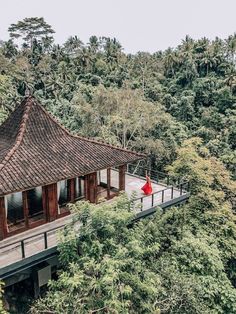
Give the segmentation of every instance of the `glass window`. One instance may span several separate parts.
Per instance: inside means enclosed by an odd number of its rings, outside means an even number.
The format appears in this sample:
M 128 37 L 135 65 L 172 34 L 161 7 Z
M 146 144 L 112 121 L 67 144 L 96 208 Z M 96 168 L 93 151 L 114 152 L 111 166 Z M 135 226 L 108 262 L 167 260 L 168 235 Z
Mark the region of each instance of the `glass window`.
M 58 182 L 58 203 L 60 206 L 68 202 L 68 180 L 65 180 Z
M 28 206 L 30 222 L 36 220 L 43 219 L 44 217 L 43 207 L 42 198 L 42 187 L 37 187 L 33 189 L 27 191 Z
M 108 182 L 107 181 L 107 169 L 102 170 L 100 171 L 99 180 L 99 185 L 104 186 L 102 187 L 106 187 Z
M 75 198 L 78 199 L 84 197 L 84 177 L 79 177 L 77 178 L 76 179 L 75 194 Z
M 7 219 L 9 230 L 10 232 L 20 228 L 24 227 L 24 216 L 23 203 L 22 192 L 16 192 L 18 193 L 14 193 L 7 195 L 6 200 L 6 204 L 5 202 L 6 208 Z

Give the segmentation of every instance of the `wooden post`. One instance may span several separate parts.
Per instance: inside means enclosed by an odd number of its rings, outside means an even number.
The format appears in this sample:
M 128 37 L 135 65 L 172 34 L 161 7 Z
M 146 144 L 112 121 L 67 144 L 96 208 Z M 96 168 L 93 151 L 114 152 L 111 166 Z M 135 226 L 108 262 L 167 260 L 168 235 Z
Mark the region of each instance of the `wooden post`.
M 7 220 L 5 208 L 5 204 L 4 197 L 0 197 L 0 240 L 4 239 L 5 237 L 6 239 L 7 233 Z
M 84 180 L 84 194 L 85 200 L 88 200 L 89 199 L 88 194 L 88 175 L 85 175 Z
M 73 179 L 69 179 L 68 182 L 68 201 L 70 202 L 74 202 L 76 194 L 76 180 L 74 177 Z
M 119 166 L 119 191 L 125 191 L 125 179 L 126 165 L 121 165 L 123 166 Z
M 46 214 L 46 218 L 48 222 L 53 221 L 57 218 L 58 213 L 58 209 L 57 190 L 57 185 L 56 183 L 45 186 L 43 186 L 43 195 L 42 193 L 43 199 L 43 207 Z
M 82 188 L 81 183 L 81 179 L 79 176 L 78 181 L 78 187 L 79 197 L 83 196 L 82 195 Z
M 28 218 L 29 214 L 28 203 L 27 195 L 27 191 L 23 191 L 25 192 L 22 192 L 22 196 L 23 208 L 24 215 L 25 225 L 26 228 L 29 228 L 29 216 Z
M 96 172 L 89 174 L 85 176 L 85 196 L 86 200 L 88 200 L 92 203 L 96 203 L 97 201 L 97 172 Z
M 111 181 L 111 168 L 108 168 L 107 171 L 107 199 L 110 199 L 110 195 Z

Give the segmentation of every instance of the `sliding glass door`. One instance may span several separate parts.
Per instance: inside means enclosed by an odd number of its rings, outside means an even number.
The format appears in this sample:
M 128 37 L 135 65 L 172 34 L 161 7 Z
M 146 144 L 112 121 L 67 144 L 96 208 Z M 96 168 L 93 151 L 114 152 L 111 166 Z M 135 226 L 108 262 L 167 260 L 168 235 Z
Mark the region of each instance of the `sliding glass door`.
M 13 193 L 5 197 L 5 206 L 7 222 L 8 232 L 13 232 L 23 228 L 25 228 L 25 219 L 24 214 L 23 201 L 22 192 L 16 192 L 18 193 Z

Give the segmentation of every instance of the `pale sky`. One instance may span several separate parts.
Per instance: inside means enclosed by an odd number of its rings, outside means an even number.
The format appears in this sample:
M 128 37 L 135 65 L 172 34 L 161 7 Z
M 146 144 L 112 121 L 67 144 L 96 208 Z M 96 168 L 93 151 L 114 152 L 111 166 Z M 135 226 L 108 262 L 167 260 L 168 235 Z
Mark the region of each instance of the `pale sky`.
M 51 24 L 56 33 L 54 37 L 57 43 L 63 43 L 70 35 L 76 35 L 86 44 L 90 36 L 94 35 L 98 36 L 116 37 L 123 47 L 125 52 L 134 53 L 138 51 L 145 51 L 154 52 L 178 45 L 181 41 L 188 34 L 195 39 L 205 36 L 212 39 L 216 36 L 225 38 L 236 31 L 236 0 L 36 0 L 0 0 L 0 39 L 4 40 L 8 39 L 8 35 L 7 30 L 10 24 L 27 17 L 44 17 L 47 23 Z

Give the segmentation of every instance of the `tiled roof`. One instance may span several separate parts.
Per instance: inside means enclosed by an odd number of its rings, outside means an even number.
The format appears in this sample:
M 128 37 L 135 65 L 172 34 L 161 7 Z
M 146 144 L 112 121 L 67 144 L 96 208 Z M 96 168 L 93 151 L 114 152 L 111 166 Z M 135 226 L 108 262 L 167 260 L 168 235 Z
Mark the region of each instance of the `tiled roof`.
M 28 97 L 23 101 L 0 127 L 0 195 L 4 195 L 13 192 L 26 190 L 37 186 L 50 184 L 67 178 L 71 178 L 107 168 L 117 166 L 145 158 L 145 155 L 126 150 L 71 134 L 63 127 L 48 113 L 37 102 L 33 97 Z

